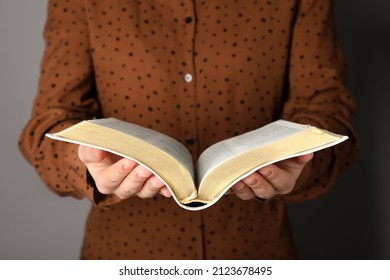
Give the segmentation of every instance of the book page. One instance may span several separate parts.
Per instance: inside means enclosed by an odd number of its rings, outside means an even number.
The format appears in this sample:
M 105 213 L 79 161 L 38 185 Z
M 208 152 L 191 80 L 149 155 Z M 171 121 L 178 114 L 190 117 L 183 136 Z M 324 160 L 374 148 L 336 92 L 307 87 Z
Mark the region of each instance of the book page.
M 203 178 L 217 166 L 221 163 L 238 155 L 249 151 L 257 147 L 259 147 L 309 129 L 311 126 L 297 124 L 283 120 L 279 120 L 265 126 L 238 136 L 227 139 L 212 145 L 201 154 L 198 160 L 197 166 L 198 170 L 197 177 L 198 182 L 201 182 Z
M 89 122 L 102 126 L 113 129 L 133 136 L 137 138 L 145 141 L 155 146 L 169 154 L 174 158 L 180 162 L 189 172 L 194 180 L 194 170 L 193 166 L 192 157 L 188 150 L 178 141 L 164 134 L 151 129 L 147 128 L 134 124 L 112 118 L 108 118 L 106 119 L 102 119 L 90 120 Z

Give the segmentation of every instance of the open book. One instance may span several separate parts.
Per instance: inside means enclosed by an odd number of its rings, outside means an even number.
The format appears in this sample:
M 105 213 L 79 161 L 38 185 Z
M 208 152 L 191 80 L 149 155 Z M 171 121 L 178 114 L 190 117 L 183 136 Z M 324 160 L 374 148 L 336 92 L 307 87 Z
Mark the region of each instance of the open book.
M 338 135 L 315 127 L 279 120 L 260 128 L 232 138 L 216 143 L 205 150 L 198 159 L 196 168 L 194 168 L 192 157 L 186 147 L 176 140 L 159 132 L 113 118 L 83 121 L 57 133 L 45 135 L 53 139 L 99 148 L 133 160 L 149 169 L 166 184 L 176 202 L 182 207 L 189 210 L 200 210 L 208 207 L 215 203 L 235 183 L 264 166 L 289 158 L 317 151 L 337 144 L 347 139 L 347 136 Z

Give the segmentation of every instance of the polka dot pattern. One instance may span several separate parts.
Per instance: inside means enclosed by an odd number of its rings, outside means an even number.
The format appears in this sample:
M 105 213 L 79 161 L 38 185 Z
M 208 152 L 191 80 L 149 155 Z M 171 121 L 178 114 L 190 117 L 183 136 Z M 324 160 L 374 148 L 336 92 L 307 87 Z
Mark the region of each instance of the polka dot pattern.
M 354 109 L 354 103 L 344 84 L 344 60 L 336 38 L 331 4 L 329 0 L 189 1 L 164 1 L 50 0 L 48 6 L 48 16 L 45 31 L 46 50 L 42 61 L 41 76 L 31 118 L 20 136 L 20 149 L 48 187 L 58 194 L 90 199 L 93 205 L 87 221 L 81 259 L 291 259 L 297 256 L 284 204 L 314 198 L 328 190 L 335 179 L 352 161 L 356 152 L 357 141 L 350 123 L 350 117 Z M 181 209 L 173 200 L 160 197 L 149 199 L 131 198 L 123 201 L 116 197 L 99 194 L 77 154 L 77 146 L 44 138 L 45 133 L 62 129 L 81 120 L 95 117 L 115 117 L 158 130 L 175 138 L 185 145 L 195 158 L 206 148 L 217 141 L 254 129 L 279 118 L 311 124 L 350 136 L 350 140 L 334 148 L 319 152 L 305 169 L 292 193 L 261 204 L 256 201 L 242 201 L 232 195 L 224 197 L 215 205 L 203 211 L 192 212 Z

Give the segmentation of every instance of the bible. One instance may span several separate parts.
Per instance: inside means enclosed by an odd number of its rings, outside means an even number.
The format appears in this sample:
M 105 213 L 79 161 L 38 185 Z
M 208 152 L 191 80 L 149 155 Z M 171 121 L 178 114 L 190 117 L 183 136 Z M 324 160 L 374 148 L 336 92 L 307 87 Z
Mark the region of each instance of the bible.
M 267 165 L 286 159 L 306 154 L 330 147 L 345 141 L 348 137 L 308 125 L 304 125 L 284 120 L 278 120 L 259 128 L 234 137 L 229 138 L 212 145 L 202 152 L 194 167 L 191 155 L 185 146 L 178 141 L 162 133 L 134 124 L 113 118 L 106 118 L 82 121 L 57 133 L 47 133 L 47 137 L 57 140 L 94 147 L 131 159 L 144 166 L 165 183 L 178 205 L 188 210 L 199 210 L 207 208 L 217 202 L 230 187 L 253 172 Z

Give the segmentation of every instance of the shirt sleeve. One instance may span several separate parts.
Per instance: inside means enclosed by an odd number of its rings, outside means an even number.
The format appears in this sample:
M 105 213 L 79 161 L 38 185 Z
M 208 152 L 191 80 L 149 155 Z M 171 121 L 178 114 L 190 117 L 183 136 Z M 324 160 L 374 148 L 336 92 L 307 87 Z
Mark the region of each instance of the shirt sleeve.
M 303 124 L 309 124 L 341 134 L 348 135 L 350 139 L 334 147 L 316 153 L 312 161 L 306 166 L 299 179 L 293 192 L 282 198 L 287 202 L 293 202 L 317 197 L 329 189 L 333 184 L 338 175 L 344 171 L 354 159 L 359 147 L 358 140 L 351 124 L 351 116 L 355 109 L 355 104 L 345 85 L 345 76 L 346 64 L 337 39 L 333 12 L 330 0 L 302 0 L 298 7 L 292 33 L 289 73 L 289 94 L 284 109 L 284 118 Z
M 50 0 L 48 6 L 48 14 L 44 31 L 45 49 L 41 64 L 41 72 L 37 94 L 34 103 L 31 117 L 21 134 L 19 138 L 19 147 L 24 156 L 36 169 L 43 182 L 53 191 L 62 196 L 72 196 L 78 198 L 88 197 L 94 204 L 103 206 L 112 202 L 117 198 L 108 196 L 102 196 L 88 178 L 86 167 L 78 158 L 78 145 L 66 143 L 61 141 L 54 141 L 44 136 L 47 133 L 61 130 L 81 120 L 88 119 L 99 115 L 99 107 L 94 86 L 94 77 L 90 52 L 87 20 L 85 8 L 81 5 L 84 1 L 75 0 L 63 1 Z

